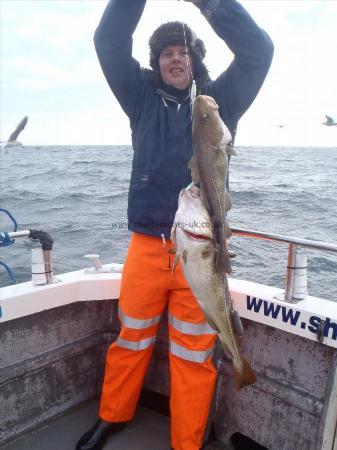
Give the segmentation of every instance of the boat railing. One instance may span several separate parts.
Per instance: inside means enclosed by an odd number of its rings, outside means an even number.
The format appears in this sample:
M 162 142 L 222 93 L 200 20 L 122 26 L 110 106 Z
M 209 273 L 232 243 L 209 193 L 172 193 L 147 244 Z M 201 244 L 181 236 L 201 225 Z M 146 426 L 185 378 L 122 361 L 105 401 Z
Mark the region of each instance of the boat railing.
M 269 233 L 257 231 L 238 228 L 231 228 L 232 233 L 238 236 L 284 243 L 288 244 L 288 255 L 286 275 L 285 286 L 285 300 L 289 302 L 296 302 L 307 297 L 307 257 L 300 252 L 300 248 L 307 248 L 317 250 L 334 252 L 337 253 L 337 245 L 332 244 L 319 241 L 310 240 Z
M 32 266 L 32 281 L 33 285 L 39 285 L 48 284 L 53 282 L 52 257 L 52 249 L 53 241 L 48 233 L 38 230 L 23 230 L 19 231 L 8 232 L 6 237 L 14 243 L 14 240 L 19 239 L 30 239 L 31 252 L 32 256 L 31 262 Z
M 307 256 L 300 250 L 304 248 L 337 253 L 337 245 L 324 242 L 311 240 L 252 230 L 237 228 L 231 228 L 232 233 L 237 236 L 276 242 L 284 243 L 288 245 L 288 255 L 285 282 L 285 291 L 284 300 L 290 302 L 296 302 L 304 299 L 308 296 L 307 287 Z M 24 230 L 22 231 L 12 232 L 8 233 L 10 239 L 29 238 L 31 234 L 31 230 Z M 52 272 L 50 266 L 46 272 Z M 52 281 L 48 279 L 48 282 Z

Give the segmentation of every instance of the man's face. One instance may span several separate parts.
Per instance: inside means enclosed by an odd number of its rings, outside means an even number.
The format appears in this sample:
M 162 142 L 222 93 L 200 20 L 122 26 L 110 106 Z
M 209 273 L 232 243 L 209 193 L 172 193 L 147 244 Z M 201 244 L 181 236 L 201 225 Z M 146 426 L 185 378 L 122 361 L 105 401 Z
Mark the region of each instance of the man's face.
M 160 72 L 162 78 L 165 83 L 179 89 L 185 89 L 191 84 L 193 70 L 192 59 L 189 50 L 187 50 L 185 46 L 175 45 L 165 47 L 160 54 L 159 61 Z

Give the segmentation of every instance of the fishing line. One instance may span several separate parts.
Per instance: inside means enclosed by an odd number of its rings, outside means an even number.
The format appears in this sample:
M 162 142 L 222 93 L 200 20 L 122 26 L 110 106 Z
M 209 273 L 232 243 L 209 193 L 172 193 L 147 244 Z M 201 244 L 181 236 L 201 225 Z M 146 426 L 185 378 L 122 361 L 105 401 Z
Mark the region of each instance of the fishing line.
M 185 47 L 187 60 L 187 64 L 192 82 L 190 86 L 189 87 L 190 105 L 191 109 L 191 122 L 192 120 L 192 109 L 194 101 L 196 97 L 196 83 L 193 76 L 192 65 L 191 67 L 190 58 L 189 49 L 188 49 L 186 36 L 185 23 L 183 23 L 182 22 Z

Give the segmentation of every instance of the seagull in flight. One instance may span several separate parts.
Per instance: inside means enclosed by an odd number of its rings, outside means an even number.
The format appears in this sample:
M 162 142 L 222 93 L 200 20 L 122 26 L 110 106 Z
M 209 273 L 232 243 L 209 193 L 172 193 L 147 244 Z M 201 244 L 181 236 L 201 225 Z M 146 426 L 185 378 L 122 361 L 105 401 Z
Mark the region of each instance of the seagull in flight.
M 326 121 L 322 123 L 323 125 L 330 126 L 337 126 L 337 122 L 335 122 L 333 118 L 329 116 L 325 115 L 326 119 Z

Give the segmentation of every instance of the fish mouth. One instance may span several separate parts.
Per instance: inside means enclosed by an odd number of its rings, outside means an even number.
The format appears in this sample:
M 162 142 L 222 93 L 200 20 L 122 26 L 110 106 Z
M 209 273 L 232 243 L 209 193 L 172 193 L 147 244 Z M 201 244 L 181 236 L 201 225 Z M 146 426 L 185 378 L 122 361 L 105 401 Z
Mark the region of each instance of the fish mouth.
M 183 230 L 186 235 L 194 240 L 201 241 L 210 241 L 210 238 L 204 235 L 193 233 L 185 229 Z

